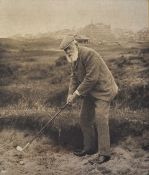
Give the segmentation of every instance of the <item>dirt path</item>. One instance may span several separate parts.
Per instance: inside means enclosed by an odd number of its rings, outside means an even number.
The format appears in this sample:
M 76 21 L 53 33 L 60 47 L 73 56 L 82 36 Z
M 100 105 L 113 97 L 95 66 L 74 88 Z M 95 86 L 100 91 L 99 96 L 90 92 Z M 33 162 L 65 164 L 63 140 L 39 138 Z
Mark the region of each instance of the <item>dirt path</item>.
M 92 159 L 98 155 L 96 154 L 92 156 L 78 157 L 73 155 L 72 150 L 54 144 L 50 139 L 43 137 L 34 142 L 28 149 L 23 152 L 19 152 L 15 149 L 17 145 L 24 146 L 32 137 L 26 134 L 13 131 L 7 131 L 1 131 L 0 136 L 0 175 L 61 175 L 120 175 L 149 175 L 149 153 L 148 153 L 142 149 L 136 143 L 136 139 L 128 137 L 122 142 L 120 142 L 117 146 L 112 145 L 112 157 L 110 161 L 104 164 L 100 165 L 96 164 L 92 165 L 87 161 Z

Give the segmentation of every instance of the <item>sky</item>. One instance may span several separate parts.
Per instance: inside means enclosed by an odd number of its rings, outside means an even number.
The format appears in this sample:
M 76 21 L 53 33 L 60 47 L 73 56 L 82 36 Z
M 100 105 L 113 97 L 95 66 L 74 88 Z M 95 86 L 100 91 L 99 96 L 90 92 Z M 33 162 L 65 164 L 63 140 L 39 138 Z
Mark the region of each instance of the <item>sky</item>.
M 25 34 L 31 34 L 35 35 L 39 33 L 43 33 L 67 28 L 72 29 L 76 29 L 84 26 L 91 23 L 101 23 L 110 24 L 112 28 L 123 28 L 135 31 L 139 30 L 143 28 L 148 27 L 149 20 L 148 5 L 149 0 L 83 0 L 22 0 L 0 0 L 0 37 L 6 37 L 18 34 L 24 35 Z

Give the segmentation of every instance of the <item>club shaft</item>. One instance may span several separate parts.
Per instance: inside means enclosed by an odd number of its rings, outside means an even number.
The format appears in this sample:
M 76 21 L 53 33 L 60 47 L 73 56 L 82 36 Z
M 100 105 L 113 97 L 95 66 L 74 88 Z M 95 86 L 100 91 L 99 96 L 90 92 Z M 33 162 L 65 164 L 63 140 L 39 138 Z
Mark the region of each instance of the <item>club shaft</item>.
M 26 149 L 30 144 L 30 142 L 28 142 L 22 149 L 22 151 Z
M 31 144 L 42 132 L 56 117 L 60 114 L 63 109 L 65 109 L 68 104 L 67 103 L 62 107 L 61 107 L 59 111 L 49 120 L 48 121 L 39 131 L 35 136 L 28 144 Z

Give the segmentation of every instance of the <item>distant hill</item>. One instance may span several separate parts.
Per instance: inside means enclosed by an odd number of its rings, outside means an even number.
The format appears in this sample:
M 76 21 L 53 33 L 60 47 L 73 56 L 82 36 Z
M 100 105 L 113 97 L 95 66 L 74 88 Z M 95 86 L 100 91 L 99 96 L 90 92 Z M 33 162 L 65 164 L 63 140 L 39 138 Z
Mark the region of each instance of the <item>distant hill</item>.
M 40 33 L 38 35 L 34 36 L 30 34 L 27 34 L 23 36 L 19 35 L 15 35 L 14 37 L 10 38 L 0 38 L 0 50 L 1 52 L 11 50 L 38 50 L 42 49 L 43 50 L 47 50 L 52 47 L 53 48 L 58 49 L 62 38 L 67 35 L 75 35 L 82 38 L 83 40 L 87 38 L 87 40 L 91 43 L 96 43 L 100 44 L 107 43 L 117 43 L 120 41 L 134 41 L 139 40 L 137 41 L 149 40 L 149 30 L 147 29 L 143 29 L 136 33 L 122 29 L 118 29 L 112 30 L 110 25 L 106 25 L 102 23 L 97 23 L 95 24 L 90 24 L 85 26 L 80 29 L 74 30 L 70 29 L 66 29 L 60 30 L 54 32 Z
M 22 41 L 17 39 L 7 38 L 0 38 L 0 49 L 1 51 L 7 49 L 5 50 L 18 49 L 23 48 L 24 44 L 25 46 L 25 42 L 23 39 Z
M 76 31 L 74 30 L 66 29 L 62 29 L 64 30 L 59 30 L 55 32 L 50 33 L 50 35 L 56 38 L 57 39 L 61 39 L 67 35 L 75 35 Z
M 138 32 L 137 31 L 136 38 L 136 39 L 142 41 L 142 40 L 145 41 L 149 41 L 149 29 L 147 28 L 145 28 L 143 29 Z
M 17 50 L 38 50 L 43 49 L 45 50 L 51 48 L 52 45 L 53 48 L 57 48 L 59 46 L 60 40 L 53 38 L 49 36 L 48 38 L 48 36 L 46 37 L 27 39 L 22 37 L 18 38 L 0 38 L 0 51 Z
M 135 40 L 135 33 L 133 31 L 125 29 L 119 28 L 115 28 L 114 30 L 113 28 L 113 33 L 115 36 L 117 40 L 126 41 L 131 41 Z

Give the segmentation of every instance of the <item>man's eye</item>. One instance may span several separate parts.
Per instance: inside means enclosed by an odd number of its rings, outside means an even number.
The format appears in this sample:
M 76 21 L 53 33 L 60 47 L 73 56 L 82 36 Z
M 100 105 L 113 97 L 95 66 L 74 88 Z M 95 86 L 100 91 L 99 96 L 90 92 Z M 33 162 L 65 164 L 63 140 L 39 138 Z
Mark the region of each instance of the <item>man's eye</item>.
M 66 52 L 70 50 L 69 48 L 68 48 L 63 50 Z

